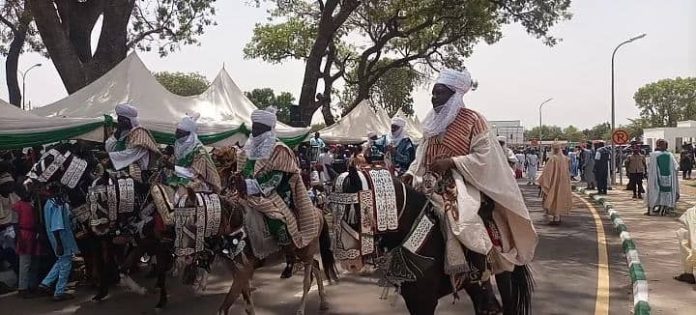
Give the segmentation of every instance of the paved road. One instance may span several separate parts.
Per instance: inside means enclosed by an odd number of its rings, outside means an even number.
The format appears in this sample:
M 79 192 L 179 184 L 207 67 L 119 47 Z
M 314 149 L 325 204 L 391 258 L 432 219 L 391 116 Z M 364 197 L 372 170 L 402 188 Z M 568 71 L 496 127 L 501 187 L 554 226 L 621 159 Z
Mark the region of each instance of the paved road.
M 579 199 L 574 200 L 575 208 L 570 216 L 565 218 L 562 227 L 546 226 L 535 187 L 521 185 L 522 190 L 540 235 L 540 241 L 533 266 L 537 287 L 533 303 L 534 314 L 552 315 L 557 314 L 628 314 L 631 304 L 630 289 L 619 242 L 607 220 L 602 220 L 607 241 L 608 259 L 608 282 L 598 281 L 599 267 L 598 245 L 594 219 L 588 206 Z M 0 308 L 4 314 L 156 314 L 152 307 L 156 302 L 156 294 L 144 297 L 117 290 L 103 303 L 90 302 L 87 290 L 80 290 L 76 300 L 65 303 L 54 303 L 47 299 L 22 300 L 13 295 L 0 297 Z M 407 314 L 403 300 L 398 297 L 392 307 L 390 301 L 378 300 L 381 290 L 375 285 L 376 279 L 368 276 L 343 275 L 341 284 L 327 287 L 331 309 L 323 314 Z M 258 271 L 253 283 L 258 288 L 254 295 L 257 314 L 293 314 L 299 302 L 301 286 L 301 276 L 296 276 L 289 280 L 277 279 L 282 267 L 278 266 Z M 196 297 L 185 287 L 179 285 L 175 279 L 170 279 L 170 305 L 161 314 L 214 314 L 232 279 L 222 266 L 217 266 L 210 281 L 209 290 L 202 296 Z M 461 300 L 453 305 L 451 296 L 441 299 L 437 314 L 474 314 L 470 303 L 464 293 Z M 318 295 L 313 290 L 308 301 L 308 314 L 318 314 Z M 607 285 L 608 292 L 597 297 L 598 283 Z M 242 314 L 242 305 L 239 301 L 233 308 L 232 314 Z M 606 274 L 601 277 L 606 280 Z

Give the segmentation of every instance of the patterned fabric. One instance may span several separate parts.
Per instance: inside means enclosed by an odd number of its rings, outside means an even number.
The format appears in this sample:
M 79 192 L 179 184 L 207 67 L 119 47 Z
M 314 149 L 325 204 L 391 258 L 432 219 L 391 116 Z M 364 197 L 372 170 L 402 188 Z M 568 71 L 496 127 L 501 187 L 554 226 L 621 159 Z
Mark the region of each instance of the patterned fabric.
M 153 153 L 159 154 L 159 150 L 157 145 L 153 137 L 150 132 L 146 129 L 142 127 L 137 127 L 132 129 L 129 133 L 127 137 L 127 148 L 143 147 Z
M 161 184 L 156 184 L 151 187 L 150 193 L 152 197 L 157 211 L 163 221 L 164 225 L 169 226 L 173 225 L 174 223 L 173 213 L 174 209 L 174 199 L 175 191 L 169 186 Z
M 462 108 L 459 113 L 444 135 L 433 137 L 428 141 L 428 146 L 426 150 L 425 161 L 426 169 L 433 162 L 439 159 L 465 155 L 469 153 L 472 138 L 484 132 L 488 129 L 484 119 L 476 112 L 466 108 Z
M 202 146 L 198 151 L 198 154 L 195 155 L 191 164 L 191 168 L 193 168 L 198 175 L 216 192 L 221 191 L 222 187 L 220 176 L 211 158 Z
M 89 187 L 87 200 L 90 213 L 90 218 L 89 222 L 92 229 L 96 234 L 101 235 L 105 234 L 111 231 L 111 222 L 116 222 L 119 215 L 132 216 L 134 215 L 136 197 L 134 183 L 133 179 L 128 177 L 110 178 L 105 186 L 97 184 L 99 180 L 95 180 L 90 189 Z
M 61 179 L 61 183 L 67 186 L 72 189 L 74 189 L 83 175 L 87 167 L 87 161 L 80 159 L 75 156 L 73 156 L 69 165 L 63 174 Z
M 300 170 L 292 150 L 281 142 L 277 142 L 269 159 L 256 160 L 252 174 L 253 178 L 259 178 L 270 172 L 279 171 L 287 174 L 293 209 L 291 210 L 286 202 L 276 191 L 264 196 L 249 196 L 248 199 L 250 207 L 265 214 L 269 218 L 281 220 L 286 223 L 288 232 L 297 248 L 303 248 L 319 235 L 321 223 L 321 211 L 313 206 L 300 175 Z
M 389 230 L 393 231 L 398 229 L 398 214 L 395 190 L 393 183 L 392 177 L 388 170 L 382 169 L 376 169 L 368 171 L 368 172 L 374 194 L 374 207 L 375 211 L 377 232 L 381 232 Z
M 196 205 L 193 207 L 177 207 L 174 212 L 175 230 L 176 236 L 174 245 L 175 247 L 175 255 L 180 256 L 185 256 L 194 254 L 203 251 L 205 247 L 205 238 L 217 235 L 219 233 L 221 216 L 221 203 L 218 194 L 199 193 L 195 193 Z M 186 199 L 180 202 L 185 203 Z

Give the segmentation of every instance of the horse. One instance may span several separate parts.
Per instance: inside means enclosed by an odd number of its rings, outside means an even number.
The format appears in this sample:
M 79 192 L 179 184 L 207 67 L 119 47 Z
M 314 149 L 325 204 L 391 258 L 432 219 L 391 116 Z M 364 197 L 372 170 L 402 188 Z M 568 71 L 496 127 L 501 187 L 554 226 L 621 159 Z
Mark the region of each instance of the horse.
M 396 286 L 404 299 L 409 313 L 421 315 L 434 314 L 439 299 L 451 293 L 457 298 L 457 292 L 463 288 L 471 298 L 476 314 L 486 314 L 525 315 L 531 313 L 531 298 L 534 282 L 528 266 L 516 266 L 512 272 L 503 272 L 495 275 L 498 288 L 503 304 L 501 308 L 489 279 L 480 278 L 474 282 L 465 280 L 458 282 L 444 272 L 446 245 L 439 219 L 426 195 L 401 182 L 398 178 L 389 175 L 394 186 L 397 212 L 394 219 L 398 224 L 398 229 L 381 232 L 372 226 L 363 209 L 371 207 L 370 203 L 360 203 L 363 186 L 360 172 L 355 166 L 351 166 L 348 172 L 341 175 L 335 185 L 335 194 L 328 199 L 334 212 L 336 244 L 334 248 L 338 261 L 351 272 L 357 272 L 372 259 L 383 273 L 383 278 L 380 285 L 387 287 Z M 492 222 L 492 212 L 494 207 L 493 203 L 482 203 L 479 215 L 488 223 Z M 465 250 L 467 261 L 479 260 L 480 263 L 485 263 L 485 256 Z
M 96 168 L 96 160 L 81 143 L 72 144 L 64 143 L 50 149 L 33 165 L 28 177 L 24 183 L 27 189 L 41 189 L 47 185 L 57 186 L 56 193 L 64 195 L 78 224 L 76 232 L 79 244 L 93 275 L 97 275 L 98 292 L 92 299 L 98 302 L 107 296 L 109 285 L 119 282 L 119 271 L 124 272 L 120 274 L 120 281 L 136 292 L 144 294 L 145 289 L 137 285 L 128 275 L 127 270 L 133 266 L 146 251 L 156 256 L 155 270 L 157 277 L 157 286 L 160 290 L 160 297 L 156 307 L 161 308 L 167 304 L 166 273 L 172 266 L 171 248 L 154 234 L 152 221 L 143 225 L 137 220 L 147 204 L 146 184 L 134 184 L 132 179 L 122 175 L 110 176 L 105 172 L 102 177 L 93 178 L 92 173 Z M 121 264 L 121 271 L 117 266 L 118 251 L 132 240 L 138 245 L 126 255 Z M 120 210 L 127 202 L 129 210 L 123 214 Z M 143 226 L 138 231 L 133 231 L 132 227 L 139 224 Z M 109 182 L 115 183 L 112 190 L 104 185 Z M 125 199 L 114 200 L 123 193 Z
M 313 278 L 316 278 L 320 300 L 320 309 L 328 308 L 318 261 L 314 259 L 315 254 L 320 253 L 325 276 L 329 281 L 337 280 L 337 272 L 335 268 L 335 262 L 330 247 L 331 241 L 327 222 L 321 217 L 320 233 L 308 245 L 302 248 L 296 248 L 293 244 L 282 247 L 276 247 L 274 252 L 267 252 L 261 258 L 257 252 L 261 250 L 252 246 L 254 242 L 249 234 L 262 228 L 249 222 L 265 224 L 265 219 L 261 213 L 249 208 L 237 193 L 232 193 L 222 198 L 227 210 L 221 217 L 220 232 L 215 239 L 209 239 L 205 242 L 210 245 L 203 253 L 183 260 L 183 278 L 198 288 L 205 286 L 206 271 L 212 261 L 211 255 L 223 257 L 227 267 L 231 270 L 234 280 L 223 302 L 218 310 L 218 314 L 229 314 L 230 308 L 241 294 L 246 304 L 246 314 L 254 314 L 253 301 L 251 295 L 250 282 L 256 269 L 263 267 L 266 257 L 285 255 L 291 255 L 301 261 L 304 267 L 303 295 L 296 314 L 304 314 L 307 294 L 311 286 Z M 196 202 L 194 198 L 188 198 L 186 206 L 195 206 Z M 215 247 L 215 243 L 228 245 Z M 178 260 L 177 265 L 182 261 Z

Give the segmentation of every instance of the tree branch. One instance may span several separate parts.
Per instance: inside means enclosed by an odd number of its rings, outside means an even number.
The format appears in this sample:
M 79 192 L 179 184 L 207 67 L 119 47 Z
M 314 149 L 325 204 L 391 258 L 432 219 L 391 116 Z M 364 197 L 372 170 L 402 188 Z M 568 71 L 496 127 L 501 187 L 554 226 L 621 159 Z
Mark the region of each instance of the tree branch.
M 11 22 L 1 15 L 0 16 L 0 21 L 8 27 L 9 27 L 15 36 L 20 32 L 18 30 Z

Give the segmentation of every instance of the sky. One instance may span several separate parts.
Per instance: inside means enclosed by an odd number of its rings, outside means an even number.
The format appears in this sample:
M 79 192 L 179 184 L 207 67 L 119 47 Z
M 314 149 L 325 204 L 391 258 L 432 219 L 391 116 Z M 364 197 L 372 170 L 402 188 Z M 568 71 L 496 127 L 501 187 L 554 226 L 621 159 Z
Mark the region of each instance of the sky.
M 571 6 L 572 20 L 563 21 L 552 28 L 551 34 L 562 39 L 555 47 L 547 47 L 542 41 L 527 34 L 520 25 L 513 24 L 503 28 L 503 38 L 495 44 L 478 44 L 469 58 L 463 58 L 473 78 L 479 82 L 479 88 L 464 96 L 467 106 L 480 112 L 490 120 L 520 120 L 523 126 L 530 129 L 539 124 L 539 104 L 550 97 L 554 99 L 543 107 L 543 123 L 562 126 L 573 125 L 582 129 L 611 120 L 611 53 L 618 43 L 644 32 L 646 37 L 622 47 L 616 55 L 616 125 L 629 123 L 628 119 L 640 115 L 632 97 L 636 90 L 646 84 L 667 78 L 696 76 L 696 0 L 574 0 Z M 210 28 L 200 39 L 200 46 L 183 46 L 180 50 L 161 59 L 157 53 L 138 53 L 151 71 L 199 72 L 211 81 L 223 65 L 238 85 L 244 90 L 269 87 L 277 91 L 288 91 L 298 97 L 304 70 L 303 64 L 297 60 L 274 65 L 258 60 L 244 59 L 242 49 L 251 38 L 254 25 L 266 21 L 267 14 L 264 9 L 247 5 L 244 0 L 224 0 L 216 3 L 218 25 Z M 27 98 L 34 107 L 52 103 L 68 95 L 51 61 L 36 54 L 25 54 L 20 57 L 20 71 L 38 63 L 43 65 L 31 71 L 27 79 Z M 415 111 L 421 119 L 430 110 L 429 85 L 414 91 Z M 0 67 L 0 98 L 8 100 L 4 67 Z

